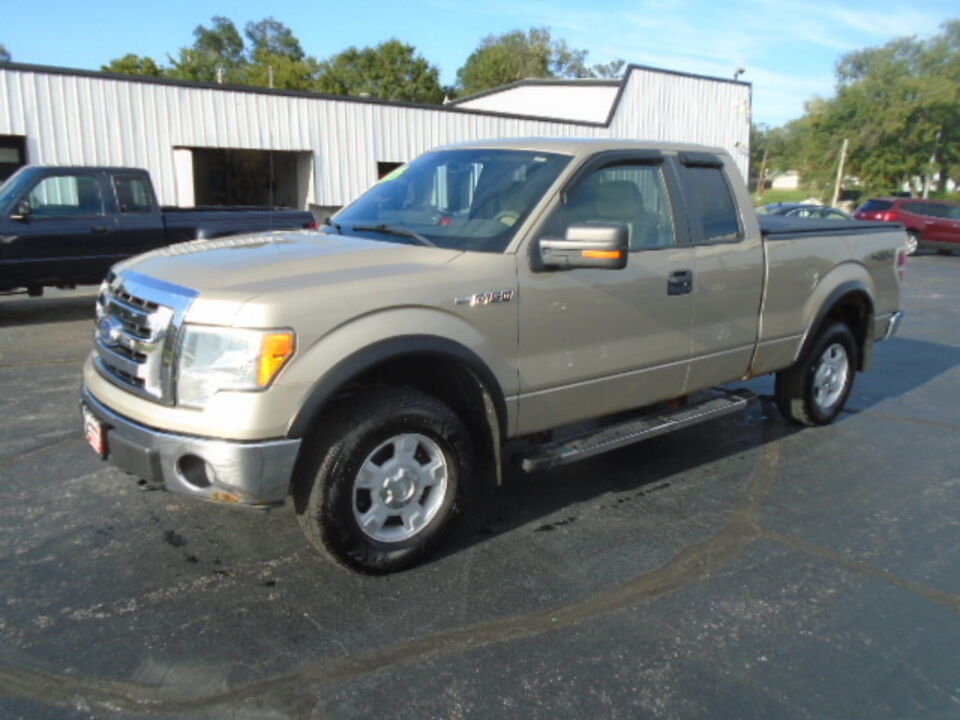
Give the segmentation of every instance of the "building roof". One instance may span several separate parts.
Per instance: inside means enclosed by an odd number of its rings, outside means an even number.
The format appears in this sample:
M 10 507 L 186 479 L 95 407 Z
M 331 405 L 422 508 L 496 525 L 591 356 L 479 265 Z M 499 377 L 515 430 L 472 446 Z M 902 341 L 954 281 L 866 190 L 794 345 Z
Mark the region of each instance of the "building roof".
M 11 70 L 46 74 L 114 80 L 126 82 L 185 87 L 251 94 L 296 97 L 354 103 L 361 103 L 470 114 L 517 118 L 598 127 L 608 127 L 616 111 L 632 70 L 639 70 L 751 87 L 749 82 L 689 73 L 635 64 L 626 65 L 621 79 L 537 79 L 523 80 L 443 104 L 388 100 L 375 98 L 289 90 L 242 85 L 221 84 L 186 80 L 130 75 L 110 72 L 20 63 L 0 63 L 0 70 Z M 459 103 L 526 85 L 597 85 L 620 87 L 605 122 L 589 121 L 460 107 Z

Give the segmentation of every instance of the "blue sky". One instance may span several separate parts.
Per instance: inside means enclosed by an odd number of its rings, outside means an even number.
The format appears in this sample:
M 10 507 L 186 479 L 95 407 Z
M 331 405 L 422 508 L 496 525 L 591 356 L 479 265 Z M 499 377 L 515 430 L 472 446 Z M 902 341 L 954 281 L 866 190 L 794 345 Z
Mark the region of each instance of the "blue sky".
M 321 59 L 352 45 L 365 46 L 395 37 L 412 44 L 441 71 L 442 82 L 452 84 L 461 65 L 483 36 L 534 26 L 550 25 L 556 38 L 566 39 L 571 46 L 589 50 L 589 62 L 605 62 L 618 58 L 640 64 L 729 78 L 737 67 L 747 68 L 742 78 L 753 84 L 754 121 L 776 126 L 802 114 L 805 99 L 833 94 L 835 61 L 846 51 L 880 45 L 898 36 L 935 34 L 943 20 L 960 18 L 960 7 L 955 0 L 927 0 L 917 3 L 883 0 L 822 1 L 728 0 L 719 3 L 700 0 L 549 0 L 486 0 L 480 3 L 451 0 L 396 0 L 392 2 L 271 2 L 188 0 L 162 0 L 152 3 L 104 3 L 51 0 L 38 4 L 4 0 L 0 5 L 0 41 L 19 62 L 93 69 L 129 51 L 164 61 L 167 55 L 192 42 L 192 29 L 216 15 L 228 16 L 241 28 L 248 21 L 271 15 L 291 27 L 307 52 Z

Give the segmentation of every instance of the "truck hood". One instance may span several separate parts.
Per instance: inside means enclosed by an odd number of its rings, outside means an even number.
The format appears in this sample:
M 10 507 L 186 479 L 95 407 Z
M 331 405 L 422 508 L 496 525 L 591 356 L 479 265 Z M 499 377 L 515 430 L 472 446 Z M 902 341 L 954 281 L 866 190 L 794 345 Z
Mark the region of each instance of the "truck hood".
M 198 291 L 203 296 L 242 301 L 258 294 L 331 284 L 347 283 L 384 276 L 394 276 L 431 271 L 459 256 L 461 251 L 371 240 L 344 235 L 331 235 L 313 231 L 280 231 L 208 240 L 198 240 L 165 247 L 133 258 L 117 266 L 118 271 L 129 270 Z

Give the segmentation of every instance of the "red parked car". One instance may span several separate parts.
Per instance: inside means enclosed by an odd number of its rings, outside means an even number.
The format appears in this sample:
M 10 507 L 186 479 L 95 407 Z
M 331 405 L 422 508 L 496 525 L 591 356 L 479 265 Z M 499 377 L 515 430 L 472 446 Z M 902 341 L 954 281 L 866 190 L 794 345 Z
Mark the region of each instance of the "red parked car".
M 943 201 L 893 197 L 869 199 L 856 210 L 854 217 L 858 219 L 901 223 L 907 230 L 908 238 L 905 248 L 908 254 L 913 254 L 918 248 L 930 248 L 946 254 L 960 249 L 960 205 Z

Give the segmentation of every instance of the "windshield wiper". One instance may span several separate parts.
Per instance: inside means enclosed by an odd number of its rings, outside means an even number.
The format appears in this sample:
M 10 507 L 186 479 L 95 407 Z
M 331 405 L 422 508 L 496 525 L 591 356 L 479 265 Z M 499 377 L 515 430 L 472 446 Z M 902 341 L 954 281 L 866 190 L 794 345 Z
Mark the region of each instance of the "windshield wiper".
M 337 232 L 337 234 L 342 234 L 342 226 L 338 223 L 333 220 L 329 217 L 327 217 L 324 222 L 324 225 L 333 227 Z
M 384 224 L 376 225 L 353 225 L 352 231 L 359 231 L 378 232 L 384 234 L 410 238 L 415 240 L 423 245 L 433 247 L 437 247 L 435 243 L 422 235 L 410 229 L 400 226 Z

